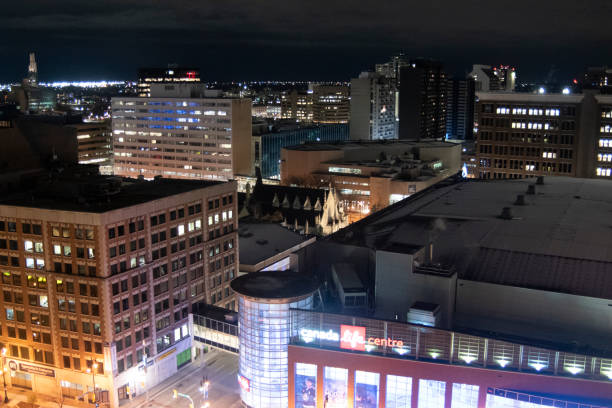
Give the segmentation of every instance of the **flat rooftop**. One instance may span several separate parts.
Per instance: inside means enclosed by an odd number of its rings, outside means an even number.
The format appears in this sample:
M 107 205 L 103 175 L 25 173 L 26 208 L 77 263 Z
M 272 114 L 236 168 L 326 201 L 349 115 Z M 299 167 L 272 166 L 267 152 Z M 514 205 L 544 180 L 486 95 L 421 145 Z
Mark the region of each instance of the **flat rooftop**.
M 216 185 L 223 182 L 211 181 L 198 181 L 161 178 L 153 181 L 138 180 L 79 173 L 49 177 L 48 173 L 33 178 L 14 191 L 7 193 L 0 197 L 0 205 L 92 213 L 101 213 L 145 203 L 170 196 Z
M 268 259 L 278 254 L 291 249 L 309 240 L 311 237 L 303 235 L 288 229 L 276 223 L 250 223 L 240 222 L 239 235 L 239 248 L 240 264 L 255 265 Z
M 313 275 L 307 275 L 292 271 L 274 271 L 272 272 L 254 272 L 243 275 L 231 281 L 231 288 L 240 295 L 254 298 L 275 300 L 296 298 L 306 296 L 312 294 L 319 288 L 320 284 L 319 280 Z
M 453 147 L 457 144 L 432 139 L 432 140 L 413 141 L 407 140 L 392 140 L 358 141 L 354 140 L 348 141 L 339 141 L 335 143 L 308 142 L 303 144 L 284 147 L 283 148 L 288 150 L 311 151 L 333 151 L 353 149 L 371 149 L 372 147 L 383 146 L 394 146 L 400 149 L 419 147 Z
M 425 247 L 431 239 L 434 243 L 434 262 L 453 266 L 461 279 L 472 280 L 608 299 L 612 299 L 612 182 L 606 180 L 557 177 L 545 177 L 543 185 L 536 185 L 536 179 L 447 182 L 440 183 L 359 221 L 329 237 L 333 241 L 376 249 Z M 511 219 L 500 218 L 503 207 L 510 207 Z M 518 195 L 524 195 L 525 205 L 514 205 Z M 535 185 L 535 195 L 526 194 L 529 184 Z

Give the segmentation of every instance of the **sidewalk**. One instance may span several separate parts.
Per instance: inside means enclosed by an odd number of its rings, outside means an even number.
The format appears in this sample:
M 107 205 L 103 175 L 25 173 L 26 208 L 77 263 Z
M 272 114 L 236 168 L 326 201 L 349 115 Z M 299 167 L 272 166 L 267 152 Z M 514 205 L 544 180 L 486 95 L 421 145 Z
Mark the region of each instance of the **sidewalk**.
M 31 408 L 32 406 L 29 402 L 29 397 L 33 392 L 30 390 L 24 389 L 17 387 L 7 388 L 7 393 L 9 400 L 8 404 L 4 404 L 3 399 L 3 394 L 0 400 L 3 408 L 11 407 L 9 408 Z M 83 408 L 83 405 L 71 404 L 74 400 L 67 398 L 64 399 L 64 403 L 60 406 L 56 398 L 41 394 L 36 394 L 36 401 L 34 404 L 34 408 Z
M 133 399 L 129 400 L 122 400 L 119 405 L 123 408 L 145 408 L 145 404 L 148 396 L 149 403 L 147 407 L 152 405 L 157 395 L 164 392 L 168 391 L 168 387 L 181 382 L 185 376 L 189 376 L 202 369 L 210 359 L 214 359 L 217 352 L 213 350 L 203 355 L 201 355 L 199 359 L 187 364 L 183 367 L 174 375 L 165 380 L 149 390 L 146 394 L 138 395 Z M 2 384 L 0 384 L 0 408 L 32 408 L 28 398 L 33 391 L 16 387 L 11 387 L 7 388 L 7 394 L 10 401 L 5 405 L 3 401 L 3 393 Z M 42 394 L 36 394 L 36 401 L 33 408 L 95 408 L 93 404 L 76 401 L 70 398 L 64 398 L 63 404 L 60 404 L 57 398 Z
M 184 377 L 188 377 L 197 372 L 199 373 L 203 367 L 205 367 L 208 361 L 215 359 L 215 355 L 219 352 L 215 350 L 212 350 L 207 353 L 200 356 L 198 359 L 187 364 L 183 367 L 174 375 L 170 377 L 148 390 L 147 394 L 141 394 L 130 400 L 121 400 L 119 404 L 121 408 L 146 408 L 151 407 L 157 396 L 165 392 L 169 393 L 171 392 L 170 387 L 184 381 Z M 26 408 L 30 407 L 22 407 Z

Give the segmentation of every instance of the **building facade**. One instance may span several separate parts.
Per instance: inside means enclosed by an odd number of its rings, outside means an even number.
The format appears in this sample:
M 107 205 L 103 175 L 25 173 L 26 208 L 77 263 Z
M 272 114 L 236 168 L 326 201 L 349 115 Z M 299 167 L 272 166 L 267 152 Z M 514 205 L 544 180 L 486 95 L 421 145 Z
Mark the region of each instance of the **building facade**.
M 321 124 L 348 124 L 350 117 L 350 104 L 349 89 L 348 85 L 334 85 L 312 84 L 310 88 L 312 92 L 313 103 L 312 107 L 313 111 L 313 122 Z
M 291 128 L 284 130 L 281 128 L 276 132 L 266 133 L 259 135 L 253 136 L 253 148 L 252 146 L 253 157 L 252 161 L 255 167 L 259 167 L 263 178 L 280 179 L 280 169 L 281 151 L 284 147 L 301 144 L 305 142 L 331 142 L 348 140 L 349 136 L 349 128 L 347 124 L 327 124 L 329 125 L 307 126 L 302 126 Z
M 480 178 L 519 178 L 543 175 L 562 175 L 576 177 L 611 177 L 610 135 L 612 98 L 607 95 L 599 95 L 594 92 L 585 91 L 585 93 L 572 95 L 558 94 L 535 94 L 479 93 L 476 153 Z
M 446 125 L 446 139 L 452 139 L 469 140 L 473 139 L 475 96 L 475 82 L 471 79 L 466 79 L 462 80 L 454 79 L 449 79 L 447 83 Z
M 112 98 L 112 119 L 114 158 L 114 175 L 134 177 L 142 176 L 146 179 L 151 179 L 156 176 L 189 179 L 229 180 L 238 174 L 250 174 L 252 168 L 251 159 L 251 101 L 247 99 L 234 99 L 199 97 L 155 97 L 147 98 Z
M 94 164 L 98 165 L 102 174 L 112 174 L 112 161 L 113 157 L 112 144 L 112 133 L 110 120 L 98 122 L 90 122 L 79 124 L 67 125 L 68 128 L 74 129 L 76 134 L 78 153 L 78 164 Z
M 493 92 L 500 91 L 513 92 L 515 89 L 517 74 L 516 69 L 513 67 L 501 65 L 498 67 L 491 67 L 490 65 L 474 64 L 472 70 L 467 76 L 475 81 L 475 90 L 478 92 Z
M 3 291 L 0 340 L 6 347 L 7 381 L 10 385 L 78 405 L 96 402 L 116 408 L 120 401 L 142 393 L 174 373 L 193 357 L 189 314 L 194 303 L 204 301 L 231 308 L 229 281 L 237 268 L 236 183 L 205 184 L 194 182 L 164 180 L 123 184 L 116 179 L 81 176 L 69 181 L 54 178 L 52 191 L 45 185 L 35 192 L 29 191 L 26 198 L 20 193 L 6 195 L 0 204 L 0 264 Z M 94 399 L 92 392 L 94 380 L 96 387 Z M 35 204 L 30 201 L 32 193 L 36 198 Z
M 499 408 L 503 407 L 532 408 L 543 406 L 574 407 L 609 407 L 612 391 L 612 360 L 608 357 L 598 357 L 490 338 L 402 323 L 318 312 L 291 310 L 291 341 L 288 347 L 289 371 L 289 408 L 304 408 L 317 406 L 330 407 L 404 408 L 447 407 Z
M 459 172 L 461 167 L 461 145 L 435 141 L 416 142 L 404 141 L 352 142 L 329 144 L 305 144 L 283 148 L 281 155 L 281 184 L 288 185 L 334 186 L 340 196 L 340 200 L 351 221 L 356 221 L 375 209 L 379 210 L 405 198 Z
M 399 102 L 398 116 L 399 124 L 398 139 L 417 140 L 432 138 L 440 139 L 445 137 L 446 127 L 447 77 L 440 62 L 431 60 L 418 59 L 413 61 L 408 65 L 400 68 Z
M 169 68 L 142 68 L 138 70 L 137 93 L 139 97 L 151 97 L 151 85 L 154 84 L 191 83 L 200 83 L 200 76 L 199 69 L 192 67 L 181 67 L 169 65 Z
M 365 140 L 396 139 L 398 130 L 397 117 L 397 111 L 398 105 L 396 83 L 395 79 L 384 76 L 378 73 L 368 72 L 362 72 L 359 77 L 351 80 L 350 121 L 350 140 Z
M 245 406 L 251 408 L 285 408 L 289 407 L 288 378 L 288 344 L 292 336 L 290 316 L 290 309 L 312 309 L 314 304 L 314 295 L 320 285 L 315 279 L 290 271 L 280 272 L 261 272 L 244 275 L 234 280 L 231 285 L 238 295 L 240 356 L 238 374 L 238 380 L 241 390 L 241 398 Z

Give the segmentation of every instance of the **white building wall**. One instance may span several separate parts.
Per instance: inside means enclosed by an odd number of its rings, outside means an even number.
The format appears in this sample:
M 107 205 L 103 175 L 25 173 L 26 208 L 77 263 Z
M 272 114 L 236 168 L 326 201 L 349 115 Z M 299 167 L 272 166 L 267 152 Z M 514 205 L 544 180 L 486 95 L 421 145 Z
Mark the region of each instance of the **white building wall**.
M 395 313 L 398 313 L 401 320 L 405 320 L 408 312 L 413 303 L 417 301 L 424 301 L 439 304 L 441 312 L 440 327 L 449 328 L 452 321 L 455 294 L 456 274 L 449 278 L 427 274 L 414 273 L 413 266 L 414 256 L 406 254 L 382 251 L 377 251 L 375 256 L 376 260 L 376 280 L 375 287 L 376 313 L 378 317 L 390 319 L 394 318 Z

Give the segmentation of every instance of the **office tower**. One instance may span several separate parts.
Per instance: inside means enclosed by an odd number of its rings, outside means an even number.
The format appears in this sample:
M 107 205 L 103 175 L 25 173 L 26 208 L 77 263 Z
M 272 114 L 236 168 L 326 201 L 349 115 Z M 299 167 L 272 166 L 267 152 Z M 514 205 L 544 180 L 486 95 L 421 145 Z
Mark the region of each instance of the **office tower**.
M 399 124 L 398 139 L 417 140 L 432 138 L 440 139 L 446 135 L 446 107 L 447 79 L 441 63 L 437 61 L 422 59 L 415 59 L 407 66 L 400 67 L 399 106 Z
M 397 139 L 396 100 L 396 91 L 394 79 L 386 77 L 378 73 L 368 72 L 362 72 L 359 77 L 351 80 L 350 121 L 350 140 L 366 140 Z
M 313 122 L 313 101 L 312 92 L 303 92 L 294 89 L 294 90 L 283 92 L 281 96 L 281 119 L 293 119 L 300 122 Z
M 191 67 L 181 67 L 171 64 L 166 68 L 143 68 L 139 69 L 138 74 L 137 92 L 139 97 L 147 97 L 151 96 L 150 91 L 151 84 L 194 83 L 200 83 L 200 74 L 199 69 Z
M 514 67 L 501 65 L 498 67 L 492 67 L 489 65 L 474 64 L 472 70 L 468 76 L 468 77 L 473 78 L 475 82 L 475 90 L 478 92 L 503 91 L 513 92 L 515 90 L 516 78 L 517 75 Z
M 151 85 L 151 98 L 112 98 L 113 109 L 112 120 L 114 155 L 114 174 L 134 178 L 142 175 L 146 180 L 158 176 L 173 178 L 228 180 L 239 174 L 250 175 L 252 170 L 251 156 L 251 100 L 247 99 L 213 97 L 214 93 L 197 86 L 185 84 L 165 85 Z
M 473 138 L 474 118 L 475 92 L 475 83 L 473 79 L 449 79 L 447 83 L 446 125 L 446 138 L 469 140 Z
M 311 92 L 313 102 L 312 106 L 313 116 L 313 122 L 321 124 L 342 124 L 349 123 L 350 105 L 349 89 L 348 85 L 338 85 L 310 84 L 309 89 Z
M 5 380 L 11 385 L 59 400 L 84 399 L 109 407 L 117 408 L 120 401 L 140 394 L 177 372 L 184 363 L 191 360 L 192 340 L 188 315 L 195 303 L 204 301 L 231 308 L 229 281 L 237 269 L 236 184 L 163 179 L 150 182 L 96 176 L 78 168 L 74 174 L 65 169 L 62 173 L 45 173 L 39 178 L 2 196 L 0 203 L 0 266 L 2 273 L 3 304 L 1 341 L 7 348 L 5 360 L 11 371 Z M 94 400 L 92 382 L 96 386 Z
M 612 97 L 607 95 L 598 95 L 593 91 L 586 91 L 582 94 L 539 94 L 479 93 L 478 114 L 478 124 L 476 152 L 480 178 L 515 178 L 532 177 L 538 175 L 561 175 L 579 177 L 611 177 L 612 119 Z

